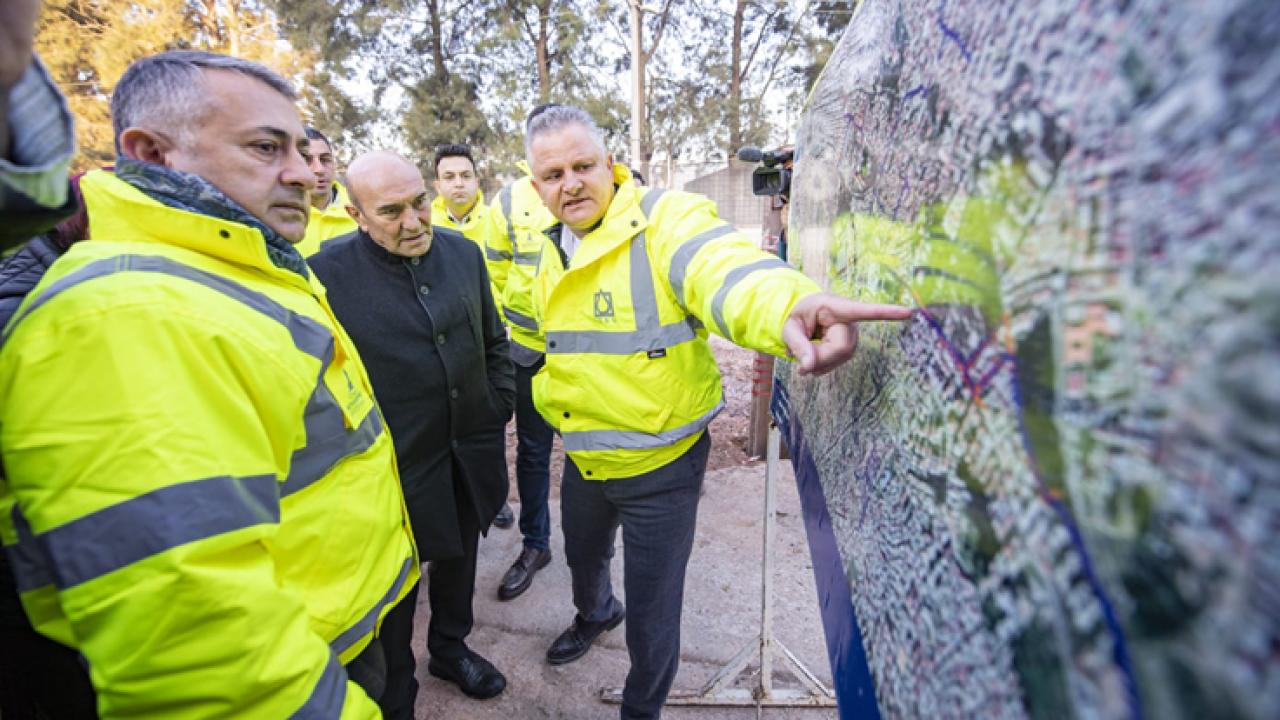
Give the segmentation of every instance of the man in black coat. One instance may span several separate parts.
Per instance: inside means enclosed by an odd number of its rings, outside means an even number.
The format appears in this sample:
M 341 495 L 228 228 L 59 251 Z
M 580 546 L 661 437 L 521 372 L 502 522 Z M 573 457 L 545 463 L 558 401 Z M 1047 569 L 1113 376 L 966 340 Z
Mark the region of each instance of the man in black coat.
M 308 261 L 325 287 L 333 311 L 356 345 L 369 372 L 376 397 L 394 439 L 405 499 L 422 559 L 429 562 L 426 586 L 432 613 L 428 629 L 429 673 L 457 684 L 466 695 L 482 699 L 498 695 L 506 686 L 504 675 L 464 644 L 473 624 L 472 604 L 479 536 L 506 500 L 508 480 L 504 448 L 504 425 L 511 416 L 515 397 L 514 372 L 505 333 L 493 302 L 483 258 L 477 246 L 458 232 L 430 226 L 430 200 L 421 173 L 412 163 L 391 152 L 377 151 L 354 160 L 345 178 L 354 205 L 348 208 L 360 229 L 327 244 Z M 386 717 L 400 715 L 406 697 L 410 714 L 416 687 L 411 650 L 412 621 L 391 623 L 389 617 L 381 638 L 387 662 Z

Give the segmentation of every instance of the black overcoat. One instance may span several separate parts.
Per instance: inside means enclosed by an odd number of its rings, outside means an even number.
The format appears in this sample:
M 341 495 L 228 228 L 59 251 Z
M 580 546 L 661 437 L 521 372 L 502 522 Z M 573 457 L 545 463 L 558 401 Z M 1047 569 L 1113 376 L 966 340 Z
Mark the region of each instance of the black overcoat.
M 473 507 L 480 527 L 487 529 L 508 492 L 504 429 L 514 407 L 515 385 L 507 338 L 493 302 L 482 254 L 474 243 L 455 231 L 434 226 L 432 246 L 423 257 L 411 259 L 389 253 L 360 230 L 329 242 L 308 261 L 325 288 L 333 311 L 359 351 L 394 441 L 408 512 L 423 561 L 462 556 L 458 507 Z M 465 488 L 472 502 L 459 504 L 454 488 Z

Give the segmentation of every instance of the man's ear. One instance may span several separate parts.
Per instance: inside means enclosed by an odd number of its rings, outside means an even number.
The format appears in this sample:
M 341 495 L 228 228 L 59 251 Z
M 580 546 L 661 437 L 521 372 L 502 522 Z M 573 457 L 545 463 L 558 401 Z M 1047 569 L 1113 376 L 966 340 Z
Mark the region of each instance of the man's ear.
M 354 220 L 362 231 L 367 232 L 367 228 L 363 220 L 362 214 L 358 207 L 352 204 L 346 204 L 344 207 L 349 216 Z
M 134 159 L 158 165 L 167 165 L 168 155 L 176 149 L 174 143 L 168 138 L 158 133 L 139 127 L 129 127 L 121 133 L 119 140 L 122 155 Z
M 606 157 L 606 166 L 609 170 L 613 170 L 614 160 L 614 156 L 612 153 L 608 153 Z

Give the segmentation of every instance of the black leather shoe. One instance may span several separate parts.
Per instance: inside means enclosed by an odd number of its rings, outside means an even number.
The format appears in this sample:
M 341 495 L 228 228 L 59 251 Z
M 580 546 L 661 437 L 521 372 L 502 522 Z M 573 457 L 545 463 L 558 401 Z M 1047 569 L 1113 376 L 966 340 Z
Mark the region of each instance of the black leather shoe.
M 477 699 L 490 699 L 502 693 L 506 686 L 506 678 L 488 661 L 476 653 L 468 651 L 469 654 L 457 659 L 439 659 L 435 657 L 430 657 L 427 669 L 431 675 L 456 684 L 465 695 Z
M 519 557 L 504 575 L 498 589 L 498 598 L 503 601 L 510 600 L 520 595 L 528 589 L 536 573 L 550 563 L 552 557 L 549 550 L 524 547 Z
M 554 665 L 566 664 L 578 659 L 587 653 L 595 639 L 601 634 L 618 626 L 625 619 L 625 609 L 620 606 L 615 614 L 604 621 L 593 623 L 584 622 L 576 617 L 573 624 L 556 639 L 546 653 L 548 663 Z
M 514 523 L 514 514 L 510 505 L 504 504 L 492 521 L 492 525 L 500 529 L 509 529 Z

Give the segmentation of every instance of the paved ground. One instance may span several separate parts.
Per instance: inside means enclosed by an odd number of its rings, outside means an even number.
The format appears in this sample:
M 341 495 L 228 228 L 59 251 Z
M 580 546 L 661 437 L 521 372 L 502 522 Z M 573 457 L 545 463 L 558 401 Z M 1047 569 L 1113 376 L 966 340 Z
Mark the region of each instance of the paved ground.
M 455 687 L 428 675 L 425 670 L 425 626 L 430 614 L 423 597 L 418 612 L 415 648 L 420 660 L 417 718 L 453 720 L 595 719 L 617 717 L 617 709 L 598 700 L 601 688 L 621 686 L 628 665 L 624 641 L 624 625 L 602 637 L 588 655 L 573 664 L 556 668 L 545 663 L 543 655 L 548 645 L 573 619 L 568 570 L 564 563 L 559 523 L 558 493 L 553 487 L 553 563 L 540 573 L 528 593 L 508 603 L 496 601 L 496 588 L 502 574 L 520 550 L 518 530 L 494 530 L 481 542 L 476 607 L 477 625 L 469 641 L 472 647 L 495 663 L 509 678 L 508 691 L 494 700 L 480 702 L 467 699 Z M 759 631 L 764 464 L 756 462 L 708 472 L 695 545 L 688 575 L 684 618 L 682 662 L 675 689 L 697 689 Z M 788 464 L 784 463 L 778 494 L 779 519 L 775 559 L 775 634 L 829 686 L 831 679 L 823 641 L 810 563 L 794 481 Z M 778 720 L 828 720 L 836 717 L 835 709 L 766 708 L 759 717 L 755 708 L 669 707 L 663 715 L 670 720 L 734 720 L 760 717 Z M 793 677 L 778 671 L 774 686 L 798 686 Z M 613 570 L 619 594 L 623 553 L 617 553 Z M 743 682 L 754 683 L 754 663 Z

